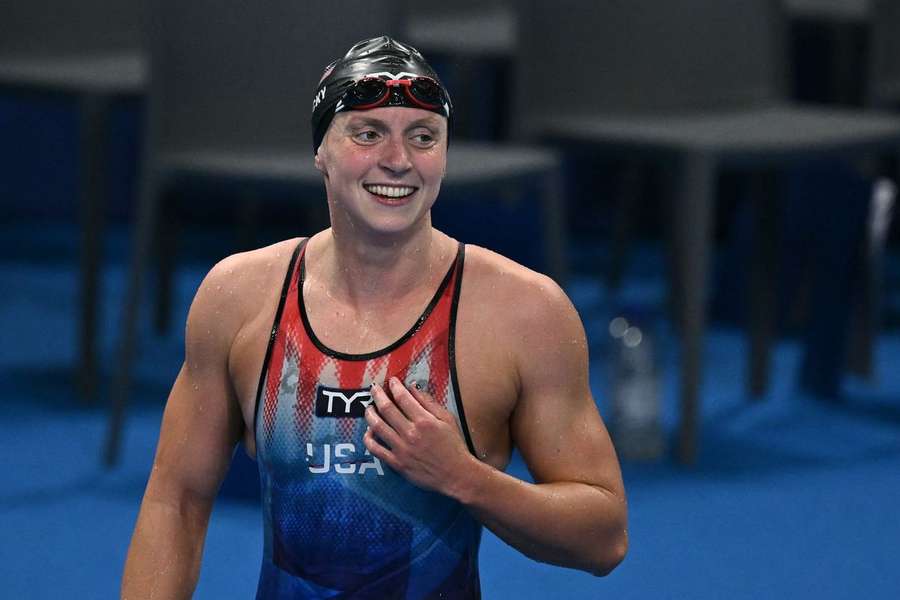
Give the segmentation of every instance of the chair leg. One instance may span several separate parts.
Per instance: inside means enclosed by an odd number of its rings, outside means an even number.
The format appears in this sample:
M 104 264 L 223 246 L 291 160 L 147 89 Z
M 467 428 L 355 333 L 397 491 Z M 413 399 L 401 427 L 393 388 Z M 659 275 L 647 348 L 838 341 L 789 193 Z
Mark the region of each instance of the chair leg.
M 816 213 L 811 214 L 811 226 L 828 233 L 812 246 L 811 278 L 809 316 L 804 337 L 804 351 L 799 370 L 799 384 L 802 390 L 824 400 L 838 401 L 841 397 L 843 376 L 848 354 L 852 304 L 848 291 L 857 289 L 860 281 L 859 249 L 863 243 L 868 214 L 869 186 L 857 171 L 840 162 L 828 162 L 814 167 L 823 188 L 815 200 Z
M 681 409 L 677 456 L 681 464 L 692 464 L 696 459 L 698 451 L 698 409 L 702 375 L 703 342 L 706 328 L 706 312 L 713 215 L 713 197 L 715 189 L 715 164 L 711 157 L 697 152 L 685 157 L 672 212 L 674 217 L 669 222 L 673 247 L 673 267 L 672 280 L 681 338 L 681 383 L 680 387 Z
M 862 264 L 858 288 L 851 316 L 851 326 L 849 330 L 849 351 L 847 357 L 847 369 L 859 377 L 868 378 L 873 377 L 873 353 L 874 340 L 877 334 L 877 304 L 881 291 L 880 274 L 875 272 L 879 265 L 876 257 L 869 254 L 868 250 L 870 247 L 867 238 L 864 249 L 859 253 L 859 259 Z
M 873 187 L 864 242 L 860 251 L 859 258 L 862 265 L 860 279 L 860 291 L 858 300 L 855 304 L 848 359 L 848 368 L 857 375 L 869 379 L 874 378 L 874 347 L 880 326 L 880 319 L 883 288 L 883 260 L 885 240 L 891 222 L 896 200 L 896 185 L 888 179 L 883 178 L 876 181 Z
M 148 264 L 158 207 L 158 195 L 153 184 L 142 187 L 138 203 L 135 225 L 133 231 L 131 262 L 120 329 L 116 368 L 111 390 L 111 405 L 103 461 L 110 468 L 118 462 L 122 434 L 130 389 L 132 364 L 138 337 L 138 322 L 143 280 Z
M 104 216 L 106 193 L 106 174 L 105 164 L 107 144 L 109 100 L 100 95 L 87 95 L 81 98 L 80 109 L 80 211 L 81 229 L 80 276 L 81 307 L 79 354 L 79 362 L 76 379 L 78 390 L 84 400 L 92 400 L 96 394 L 97 380 L 96 340 L 97 316 L 100 311 L 99 283 L 101 278 L 102 249 L 105 225 Z
M 750 201 L 752 205 L 755 227 L 750 270 L 749 327 L 750 348 L 749 359 L 749 376 L 748 386 L 751 397 L 758 398 L 765 393 L 768 386 L 771 348 L 775 336 L 777 295 L 776 290 L 776 277 L 778 234 L 778 181 L 775 173 L 768 172 L 754 175 L 749 182 L 751 186 Z

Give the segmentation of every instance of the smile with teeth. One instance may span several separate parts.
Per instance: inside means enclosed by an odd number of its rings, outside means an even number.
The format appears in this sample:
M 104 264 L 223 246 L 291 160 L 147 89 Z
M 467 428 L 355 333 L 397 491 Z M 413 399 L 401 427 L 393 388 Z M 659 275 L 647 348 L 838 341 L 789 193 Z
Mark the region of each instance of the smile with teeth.
M 417 189 L 409 186 L 379 185 L 367 184 L 363 187 L 371 193 L 381 196 L 392 198 L 402 198 L 410 195 Z

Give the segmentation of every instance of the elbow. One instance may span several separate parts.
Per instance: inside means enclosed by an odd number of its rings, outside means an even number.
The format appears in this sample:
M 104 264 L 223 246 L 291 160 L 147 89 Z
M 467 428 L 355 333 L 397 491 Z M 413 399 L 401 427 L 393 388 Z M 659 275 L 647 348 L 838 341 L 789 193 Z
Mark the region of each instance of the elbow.
M 609 575 L 624 559 L 628 550 L 628 540 L 627 531 L 623 530 L 612 543 L 605 544 L 593 561 L 588 570 L 588 572 L 597 577 L 603 577 Z

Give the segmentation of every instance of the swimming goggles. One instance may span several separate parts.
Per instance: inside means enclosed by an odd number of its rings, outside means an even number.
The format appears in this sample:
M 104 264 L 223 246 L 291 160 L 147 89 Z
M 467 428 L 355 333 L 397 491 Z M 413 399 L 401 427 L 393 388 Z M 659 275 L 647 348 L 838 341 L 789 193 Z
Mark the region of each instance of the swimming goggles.
M 408 79 L 384 79 L 377 77 L 366 77 L 357 81 L 349 87 L 342 98 L 338 110 L 365 110 L 383 106 L 409 106 L 442 113 L 446 116 L 448 103 L 446 96 L 440 84 L 432 78 L 420 76 Z

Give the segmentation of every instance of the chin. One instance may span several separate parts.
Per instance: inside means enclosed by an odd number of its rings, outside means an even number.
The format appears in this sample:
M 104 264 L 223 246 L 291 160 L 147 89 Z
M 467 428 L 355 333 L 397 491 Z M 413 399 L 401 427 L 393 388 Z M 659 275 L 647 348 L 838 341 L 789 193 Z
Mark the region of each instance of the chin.
M 342 206 L 338 203 L 333 206 L 332 219 L 333 225 L 336 217 L 345 223 L 347 231 L 364 232 L 381 236 L 386 236 L 402 234 L 429 224 L 428 214 L 432 203 L 427 206 L 423 206 L 420 198 L 414 198 L 404 203 L 389 204 L 380 202 L 370 196 L 369 198 L 357 199 L 352 203 L 348 203 Z

